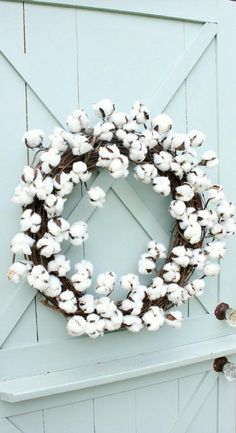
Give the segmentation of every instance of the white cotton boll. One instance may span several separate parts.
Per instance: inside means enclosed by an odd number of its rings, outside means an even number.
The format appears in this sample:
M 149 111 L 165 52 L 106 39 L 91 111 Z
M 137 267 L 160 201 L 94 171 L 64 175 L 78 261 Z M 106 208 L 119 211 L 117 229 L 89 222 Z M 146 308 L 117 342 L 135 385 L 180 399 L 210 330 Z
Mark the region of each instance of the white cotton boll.
M 167 296 L 169 301 L 176 305 L 180 306 L 185 299 L 186 301 L 187 299 L 187 291 L 186 293 L 186 300 L 185 297 L 185 296 L 183 288 L 179 286 L 179 285 L 175 283 L 170 283 L 172 284 L 168 284 L 167 289 Z
M 62 213 L 63 212 L 65 199 L 62 198 L 62 197 L 54 195 L 55 194 L 52 194 L 48 195 L 45 201 L 44 206 L 45 209 L 49 218 L 54 218 L 52 217 L 60 216 Z
M 205 264 L 206 260 L 206 255 L 204 251 L 199 248 L 192 250 L 192 255 L 190 260 L 190 264 L 198 269 L 202 270 Z
M 89 124 L 89 120 L 87 115 L 83 109 L 78 109 L 80 110 L 75 110 L 72 114 L 67 117 L 67 124 L 70 132 L 75 133 L 81 132 L 81 131 L 86 129 L 87 128 Z
M 49 136 L 49 139 L 51 143 L 51 147 L 58 150 L 60 153 L 65 151 L 68 147 L 68 144 L 64 137 L 64 136 L 66 133 L 66 131 L 64 129 L 57 127 L 55 128 L 54 129 L 53 134 Z
M 189 148 L 190 144 L 190 140 L 188 135 L 187 134 L 175 133 L 174 134 L 171 139 L 171 146 L 170 146 L 172 150 L 185 150 Z
M 132 107 L 132 109 L 130 113 L 131 117 L 139 124 L 145 124 L 145 123 L 149 118 L 150 112 L 148 108 L 142 103 L 140 101 L 136 101 Z
M 190 262 L 190 251 L 188 250 L 183 246 L 177 246 L 172 249 L 172 260 L 178 265 L 184 268 L 188 266 Z
M 205 285 L 205 281 L 202 279 L 195 279 L 197 280 L 193 280 L 190 284 L 189 282 L 184 288 L 189 294 L 191 296 L 196 296 L 198 297 L 202 295 L 204 291 Z
M 27 209 L 22 213 L 20 223 L 21 229 L 22 231 L 26 231 L 30 230 L 32 233 L 36 233 L 39 231 L 41 223 L 41 216 L 33 211 L 32 209 Z
M 169 132 L 163 136 L 162 137 L 160 141 L 160 145 L 161 145 L 164 151 L 170 150 L 171 146 L 171 141 L 174 136 L 175 136 L 175 132 L 173 131 L 171 131 Z
M 114 287 L 116 279 L 116 274 L 113 272 L 104 272 L 106 273 L 99 274 L 97 278 L 97 284 L 95 290 L 98 294 L 104 295 L 108 296 L 114 289 Z
M 23 170 L 21 177 L 21 179 L 24 183 L 31 184 L 36 178 L 39 171 L 38 169 L 34 169 L 34 168 L 27 165 L 27 166 L 24 167 Z
M 105 318 L 105 329 L 109 331 L 113 331 L 119 329 L 120 329 L 121 326 L 123 321 L 123 315 L 121 311 L 117 309 L 113 312 L 113 313 L 110 318 Z M 134 317 L 136 316 L 131 316 Z
M 148 252 L 148 253 L 156 259 L 161 259 L 166 258 L 167 254 L 166 248 L 164 245 L 153 240 L 149 241 L 147 246 Z
M 127 132 L 135 132 L 138 128 L 139 127 L 138 123 L 134 120 L 129 120 L 125 125 L 124 123 L 123 129 Z
M 168 177 L 160 176 L 161 177 L 157 177 L 153 180 L 152 185 L 155 192 L 159 193 L 164 196 L 168 196 L 169 195 L 171 190 L 170 185 L 170 181 Z
M 32 247 L 34 243 L 34 239 L 27 235 L 23 233 L 17 233 L 13 238 L 11 242 L 11 249 L 14 254 L 18 254 L 31 255 L 31 247 Z
M 141 319 L 139 317 L 132 315 L 125 315 L 123 319 L 123 323 L 128 330 L 132 332 L 138 332 L 143 328 L 143 324 Z
M 216 239 L 224 237 L 224 228 L 222 224 L 218 223 L 214 224 L 210 229 L 210 234 Z
M 10 267 L 7 275 L 9 280 L 10 280 L 15 283 L 19 283 L 22 279 L 26 278 L 27 274 L 28 274 L 32 267 L 32 266 L 31 262 L 26 261 L 23 261 L 19 262 L 14 262 Z
M 76 291 L 81 292 L 85 292 L 91 285 L 91 279 L 86 272 L 77 273 L 71 276 L 71 281 Z
M 93 274 L 93 267 L 92 263 L 87 260 L 82 260 L 82 261 L 75 264 L 75 269 L 77 273 L 86 273 L 88 277 L 91 277 Z
M 147 292 L 148 298 L 152 301 L 153 301 L 162 297 L 166 295 L 167 287 L 164 282 L 162 278 L 158 277 L 156 277 L 152 280 L 152 284 L 147 288 Z
M 146 148 L 145 144 L 141 143 L 141 141 L 137 140 L 132 142 L 130 147 L 129 150 L 129 158 L 134 162 L 138 163 L 142 162 L 145 158 L 147 154 L 147 146 Z
M 202 233 L 201 225 L 196 222 L 193 222 L 186 228 L 183 234 L 184 234 L 185 239 L 186 239 L 192 244 L 198 243 L 201 239 Z
M 82 311 L 86 314 L 90 314 L 94 312 L 95 308 L 95 301 L 93 295 L 89 294 L 86 294 L 79 298 L 79 306 Z
M 101 100 L 94 104 L 93 103 L 93 108 L 97 116 L 103 118 L 103 119 L 112 115 L 112 114 L 115 110 L 115 106 L 113 102 L 110 100 L 105 98 Z
M 208 168 L 213 168 L 217 166 L 219 162 L 219 161 L 215 152 L 211 150 L 208 150 L 203 153 L 202 158 L 199 164 L 199 165 L 204 166 Z
M 45 235 L 41 238 L 38 241 L 36 245 L 36 246 L 40 253 L 40 255 L 44 256 L 48 258 L 60 252 L 60 245 L 49 233 L 45 233 Z
M 51 172 L 53 168 L 60 164 L 61 157 L 59 151 L 55 148 L 49 148 L 47 151 L 43 152 L 40 156 L 40 160 L 42 164 L 41 167 L 42 172 L 47 174 Z
M 163 267 L 163 279 L 167 282 L 173 282 L 175 283 L 179 281 L 180 277 L 180 268 L 176 263 L 170 262 L 168 263 L 166 263 Z
M 47 296 L 52 297 L 56 297 L 60 295 L 62 289 L 62 285 L 60 281 L 56 276 L 52 275 L 51 274 L 49 282 L 48 287 L 43 290 L 43 293 Z
M 62 254 L 58 254 L 56 255 L 55 255 L 53 260 L 49 261 L 48 266 L 48 270 L 50 273 L 52 272 L 59 276 L 60 277 L 66 276 L 67 272 L 71 271 L 70 270 L 70 261 L 68 260 L 66 260 L 65 256 Z
M 157 170 L 153 164 L 145 163 L 147 164 L 137 165 L 136 165 L 134 169 L 135 171 L 135 176 L 136 178 L 141 180 L 146 184 L 150 184 L 152 181 L 157 175 Z
M 61 242 L 64 240 L 68 240 L 69 236 L 69 232 L 70 226 L 68 221 L 60 217 L 52 219 L 49 220 L 47 225 L 49 233 L 56 239 L 56 241 L 60 243 Z
M 181 179 L 185 173 L 189 173 L 193 166 L 193 163 L 190 157 L 186 154 L 182 153 L 174 157 L 173 161 L 171 164 L 171 171 L 177 176 Z
M 227 200 L 223 200 L 217 205 L 216 212 L 219 217 L 224 219 L 225 220 L 231 218 L 235 215 L 235 207 L 232 202 L 228 202 Z
M 125 133 L 125 135 L 122 141 L 123 141 L 123 145 L 128 149 L 130 149 L 130 148 L 132 144 L 137 142 L 137 145 L 138 147 L 139 139 L 138 135 L 137 135 L 133 133 Z
M 160 151 L 160 153 L 155 153 L 154 156 L 154 163 L 156 167 L 160 170 L 164 172 L 170 170 L 171 164 L 172 160 L 173 162 L 173 157 L 171 154 L 171 153 L 164 151 Z
M 80 182 L 86 182 L 90 179 L 91 175 L 91 172 L 89 172 L 87 166 L 84 162 L 80 161 L 73 163 L 72 171 L 70 173 L 72 181 L 76 184 L 77 184 Z
M 182 217 L 179 221 L 179 225 L 182 230 L 186 229 L 186 228 L 192 224 L 197 223 L 197 216 L 196 209 L 192 207 L 187 207 L 185 212 Z
M 68 314 L 72 314 L 76 312 L 78 308 L 77 305 L 77 301 L 75 296 L 73 292 L 69 290 L 66 290 L 59 295 L 58 304 L 59 308 L 66 312 Z
M 156 306 L 152 306 L 143 316 L 142 319 L 146 326 L 149 331 L 155 331 L 159 329 L 164 323 L 164 317 L 163 310 L 160 308 Z
M 148 254 L 142 254 L 140 259 L 138 263 L 138 267 L 139 273 L 145 275 L 150 273 L 154 271 L 155 269 L 156 260 L 155 259 L 152 255 Z
M 60 195 L 58 196 L 63 197 L 70 194 L 73 188 L 73 183 L 71 179 L 71 175 L 68 173 L 63 172 L 59 174 L 54 177 L 53 182 L 55 189 L 57 189 L 57 195 Z
M 114 112 L 111 117 L 110 120 L 118 129 L 123 128 L 123 126 L 127 123 L 129 119 L 127 113 L 121 112 Z
M 12 200 L 12 202 L 21 206 L 26 206 L 32 203 L 34 199 L 34 195 L 31 190 L 30 185 L 19 185 L 15 188 L 14 193 L 14 194 L 11 200 Z
M 111 319 L 113 318 L 114 320 L 114 315 L 116 315 L 118 314 L 118 310 L 114 302 L 109 297 L 105 296 L 96 300 L 95 304 L 96 310 L 99 315 L 104 318 Z
M 197 213 L 198 221 L 201 226 L 211 228 L 217 220 L 217 215 L 215 211 L 204 209 L 197 211 Z
M 49 176 L 43 179 L 42 175 L 39 171 L 36 178 L 31 186 L 31 191 L 32 195 L 36 195 L 39 200 L 45 201 L 48 195 L 51 194 L 51 193 L 53 189 L 53 181 L 51 177 Z
M 72 134 L 68 132 L 64 134 L 64 139 L 67 141 L 71 148 L 73 155 L 80 156 L 88 152 L 92 149 L 92 145 L 88 140 L 88 138 L 84 135 L 78 133 L 76 134 Z
M 99 139 L 97 140 L 109 142 L 112 140 L 113 136 L 114 128 L 114 124 L 110 122 L 105 122 L 107 123 L 97 123 L 94 127 L 93 132 L 94 138 Z
M 236 231 L 236 225 L 235 221 L 231 218 L 222 223 L 223 231 L 224 236 L 227 237 L 234 235 Z
M 115 131 L 116 138 L 120 141 L 122 142 L 126 139 L 127 135 L 130 135 L 127 132 L 122 129 L 117 129 L 119 130 Z
M 147 287 L 143 285 L 140 285 L 133 289 L 132 289 L 130 293 L 129 294 L 129 299 L 135 300 L 139 300 L 143 301 L 146 295 L 147 291 Z
M 214 203 L 218 203 L 222 201 L 224 198 L 224 193 L 223 188 L 221 185 L 215 184 L 214 185 L 210 185 L 212 186 L 208 189 L 208 200 Z
M 225 242 L 217 241 L 209 243 L 205 246 L 205 250 L 208 256 L 213 259 L 220 259 L 224 257 L 226 251 Z
M 138 276 L 134 274 L 130 273 L 130 274 L 125 275 L 120 278 L 120 284 L 123 289 L 128 290 L 136 289 L 139 285 L 140 284 Z
M 197 147 L 201 146 L 204 140 L 205 140 L 205 135 L 200 131 L 196 130 L 192 130 L 188 133 L 190 140 L 191 146 L 193 147 Z
M 105 321 L 98 316 L 97 314 L 93 313 L 87 316 L 85 332 L 90 338 L 96 338 L 99 336 L 104 334 Z
M 113 159 L 117 158 L 121 155 L 120 152 L 120 151 L 116 144 L 112 144 L 114 145 L 100 146 L 99 149 L 99 156 L 98 160 L 96 164 L 99 167 L 109 167 L 110 164 Z
M 206 262 L 205 266 L 203 268 L 203 275 L 206 276 L 214 276 L 218 275 L 219 271 L 220 271 L 220 267 L 218 263 L 216 263 Z
M 178 220 L 182 219 L 182 218 L 184 215 L 186 210 L 186 206 L 184 202 L 181 200 L 172 200 L 170 204 L 169 211 L 172 217 Z
M 132 299 L 126 298 L 128 299 L 124 299 L 121 304 L 121 309 L 129 312 L 129 314 L 136 316 L 140 314 L 143 306 L 143 302 L 139 299 Z
M 167 133 L 171 129 L 173 124 L 172 120 L 169 116 L 164 113 L 159 115 L 158 115 L 153 118 L 151 123 L 154 130 L 161 134 L 163 133 Z
M 69 232 L 69 239 L 72 244 L 77 246 L 80 245 L 88 239 L 88 227 L 86 223 L 82 221 L 80 221 L 71 225 Z
M 80 336 L 84 334 L 85 332 L 86 325 L 86 321 L 82 316 L 76 315 L 70 318 L 67 323 L 67 330 L 70 335 L 75 336 Z
M 128 170 L 129 161 L 127 157 L 123 155 L 121 155 L 117 158 L 113 159 L 110 163 L 108 168 L 110 173 L 114 178 L 127 177 L 129 173 Z
M 153 130 L 144 129 L 146 130 L 142 131 L 140 138 L 140 140 L 149 150 L 154 148 L 159 142 L 159 137 L 160 137 L 159 133 Z
M 179 311 L 169 311 L 171 312 L 167 314 L 165 318 L 165 322 L 170 326 L 174 328 L 179 329 L 182 325 L 183 320 L 183 316 L 181 312 Z
M 189 201 L 193 198 L 194 194 L 194 191 L 192 187 L 189 183 L 185 182 L 183 184 L 177 187 L 176 188 L 176 199 L 184 201 Z
M 38 129 L 34 129 L 27 131 L 23 136 L 22 141 L 27 147 L 33 149 L 42 147 L 43 143 L 43 138 L 44 134 L 42 130 Z
M 103 207 L 106 198 L 106 194 L 100 187 L 96 186 L 91 188 L 89 188 L 91 189 L 87 192 L 89 197 L 90 204 L 94 206 L 95 207 Z
M 197 167 L 195 167 L 194 170 L 187 174 L 187 180 L 193 187 L 196 192 L 201 193 L 209 189 L 211 182 L 207 175 L 203 171 L 201 168 Z
M 29 273 L 27 278 L 29 285 L 33 287 L 38 290 L 42 291 L 46 289 L 47 289 L 50 280 L 50 276 L 46 269 L 41 265 L 35 265 L 37 266 L 33 266 L 32 270 Z

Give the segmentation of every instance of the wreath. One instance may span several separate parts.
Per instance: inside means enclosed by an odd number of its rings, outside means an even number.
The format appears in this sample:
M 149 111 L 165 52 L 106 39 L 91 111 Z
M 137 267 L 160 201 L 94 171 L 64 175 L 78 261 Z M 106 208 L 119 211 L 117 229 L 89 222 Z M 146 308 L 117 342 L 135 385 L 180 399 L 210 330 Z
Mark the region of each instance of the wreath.
M 212 183 L 204 169 L 215 167 L 219 163 L 215 152 L 207 149 L 199 160 L 195 149 L 202 145 L 205 137 L 200 131 L 192 130 L 188 133 L 173 132 L 171 118 L 164 113 L 150 119 L 149 109 L 139 101 L 134 104 L 129 114 L 115 111 L 115 106 L 109 99 L 104 99 L 92 106 L 100 120 L 93 128 L 89 127 L 89 118 L 83 109 L 77 110 L 67 117 L 68 131 L 57 127 L 49 137 L 50 143 L 47 148 L 43 147 L 43 132 L 39 130 L 28 130 L 23 137 L 23 142 L 30 149 L 38 149 L 31 165 L 24 166 L 20 185 L 16 187 L 12 200 L 23 208 L 20 222 L 21 232 L 14 236 L 11 243 L 13 262 L 9 269 L 8 276 L 15 283 L 26 277 L 29 284 L 43 295 L 45 303 L 66 316 L 68 333 L 77 337 L 83 334 L 95 338 L 107 331 L 125 328 L 132 332 L 139 332 L 144 326 L 150 331 L 158 330 L 164 323 L 176 328 L 181 326 L 183 318 L 181 312 L 172 308 L 180 305 L 192 297 L 202 295 L 205 287 L 205 277 L 218 275 L 219 269 L 218 260 L 225 255 L 225 243 L 222 239 L 235 233 L 234 204 L 225 200 L 223 186 Z M 105 204 L 106 194 L 99 186 L 88 188 L 87 183 L 93 171 L 106 169 L 115 179 L 128 176 L 130 166 L 136 178 L 152 187 L 156 193 L 166 196 L 172 195 L 169 211 L 175 221 L 169 248 L 152 239 L 138 262 L 138 272 L 145 275 L 154 274 L 151 283 L 144 285 L 140 283 L 138 276 L 132 273 L 120 277 L 120 285 L 128 293 L 124 299 L 116 302 L 110 297 L 117 278 L 114 272 L 108 271 L 97 276 L 95 291 L 98 295 L 96 299 L 91 293 L 85 293 L 92 283 L 93 265 L 86 259 L 76 264 L 74 274 L 69 276 L 70 262 L 61 252 L 61 244 L 64 240 L 80 247 L 88 238 L 87 222 L 79 221 L 71 225 L 61 216 L 68 196 L 76 184 L 84 183 L 90 205 L 100 208 Z M 14 261 L 19 254 L 24 256 L 21 261 Z M 198 277 L 192 278 L 194 270 L 198 270 Z

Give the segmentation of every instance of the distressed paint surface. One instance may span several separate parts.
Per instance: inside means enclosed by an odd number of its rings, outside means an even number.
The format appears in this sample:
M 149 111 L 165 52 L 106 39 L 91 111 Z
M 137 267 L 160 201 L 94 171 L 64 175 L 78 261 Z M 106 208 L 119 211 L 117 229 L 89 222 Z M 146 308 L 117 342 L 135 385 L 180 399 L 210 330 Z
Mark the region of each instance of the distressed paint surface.
M 236 244 L 235 239 L 229 241 L 229 252 L 223 264 L 220 278 L 208 282 L 208 290 L 200 300 L 193 300 L 181 308 L 187 320 L 179 333 L 165 328 L 154 335 L 144 331 L 137 335 L 130 335 L 126 332 L 106 335 L 102 340 L 92 341 L 85 337 L 72 340 L 66 335 L 64 318 L 42 305 L 38 296 L 25 283 L 20 289 L 7 282 L 5 275 L 10 261 L 9 242 L 18 229 L 19 211 L 9 202 L 23 165 L 33 157 L 23 149 L 20 139 L 26 128 L 44 128 L 46 137 L 54 126 L 65 125 L 66 115 L 79 105 L 91 113 L 91 104 L 104 96 L 110 97 L 120 110 L 128 110 L 136 99 L 144 100 L 154 113 L 164 110 L 173 118 L 176 130 L 186 131 L 196 127 L 203 130 L 207 137 L 206 146 L 220 153 L 220 168 L 212 176 L 212 180 L 223 182 L 228 198 L 235 201 L 235 173 L 234 162 L 236 154 L 233 138 L 235 134 L 235 120 L 232 114 L 235 103 L 235 53 L 227 54 L 227 49 L 234 37 L 233 21 L 236 17 L 236 6 L 227 0 L 180 1 L 177 10 L 173 0 L 154 2 L 127 1 L 123 6 L 115 0 L 108 3 L 93 1 L 43 1 L 35 1 L 25 3 L 0 1 L 0 66 L 1 88 L 0 109 L 2 124 L 0 135 L 2 153 L 0 174 L 4 192 L 0 205 L 3 221 L 7 221 L 2 234 L 1 278 L 0 337 L 2 348 L 0 359 L 2 377 L 10 379 L 63 370 L 65 379 L 67 370 L 92 363 L 115 359 L 126 359 L 137 354 L 147 355 L 153 351 L 169 349 L 174 351 L 176 347 L 228 335 L 234 332 L 223 323 L 218 323 L 212 314 L 219 299 L 236 304 L 232 284 L 236 276 L 236 269 L 232 267 Z M 68 433 L 72 432 L 85 433 L 157 433 L 196 433 L 204 430 L 206 422 L 208 433 L 234 433 L 233 404 L 234 387 L 212 373 L 211 360 L 186 367 L 136 378 L 134 374 L 120 382 L 14 403 L 0 402 L 0 433 Z M 107 202 L 102 210 L 91 209 L 83 197 L 84 191 L 76 187 L 68 200 L 65 212 L 72 220 L 87 219 L 90 237 L 83 250 L 70 247 L 66 253 L 74 264 L 85 256 L 95 264 L 95 274 L 112 269 L 119 275 L 129 272 L 137 272 L 137 263 L 140 253 L 144 251 L 148 240 L 154 238 L 168 244 L 172 223 L 168 210 L 169 200 L 158 196 L 149 187 L 138 182 L 130 175 L 126 180 L 116 180 L 102 173 L 91 180 L 107 190 Z M 113 297 L 119 298 L 124 295 L 118 287 Z M 226 409 L 228 422 L 226 427 L 223 420 Z

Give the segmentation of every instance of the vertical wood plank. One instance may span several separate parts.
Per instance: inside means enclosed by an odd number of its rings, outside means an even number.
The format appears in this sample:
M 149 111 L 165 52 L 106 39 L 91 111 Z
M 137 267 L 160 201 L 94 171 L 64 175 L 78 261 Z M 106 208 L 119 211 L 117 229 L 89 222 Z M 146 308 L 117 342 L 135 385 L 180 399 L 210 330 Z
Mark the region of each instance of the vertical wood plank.
M 20 415 L 14 416 L 9 418 L 10 422 L 12 422 L 19 430 L 20 431 L 24 433 L 45 433 L 44 430 L 44 425 L 43 412 L 41 411 L 36 411 L 38 412 L 33 412 L 27 413 Z
M 65 406 L 44 410 L 45 433 L 76 433 L 74 432 L 83 433 L 94 433 L 93 410 L 93 404 L 92 400 L 88 400 L 83 402 L 70 404 L 69 406 Z

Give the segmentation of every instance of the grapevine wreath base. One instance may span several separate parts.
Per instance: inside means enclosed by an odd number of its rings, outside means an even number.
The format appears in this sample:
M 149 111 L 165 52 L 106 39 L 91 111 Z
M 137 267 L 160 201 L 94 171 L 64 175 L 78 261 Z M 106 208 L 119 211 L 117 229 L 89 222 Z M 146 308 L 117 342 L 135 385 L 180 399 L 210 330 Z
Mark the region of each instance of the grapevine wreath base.
M 36 289 L 44 296 L 46 304 L 59 311 L 66 317 L 68 334 L 77 336 L 86 334 L 93 338 L 103 335 L 105 330 L 111 331 L 124 328 L 136 333 L 144 327 L 151 331 L 157 330 L 165 323 L 178 329 L 182 323 L 182 313 L 172 308 L 180 305 L 192 297 L 201 295 L 205 287 L 205 276 L 216 276 L 220 270 L 217 261 L 225 255 L 225 243 L 222 239 L 235 233 L 234 214 L 235 210 L 233 204 L 225 200 L 222 185 L 212 184 L 204 169 L 216 167 L 218 160 L 216 154 L 208 149 L 198 160 L 196 150 L 204 142 L 204 135 L 196 129 L 182 134 L 172 131 L 172 120 L 164 113 L 149 120 L 149 110 L 143 103 L 136 102 L 129 113 L 117 112 L 113 103 L 104 98 L 93 107 L 100 120 L 93 128 L 89 128 L 89 118 L 83 110 L 74 111 L 67 119 L 68 131 L 57 127 L 49 138 L 51 142 L 47 148 L 43 148 L 43 132 L 39 130 L 28 130 L 22 140 L 29 149 L 38 148 L 32 164 L 24 167 L 20 185 L 16 187 L 13 201 L 22 207 L 23 212 L 20 220 L 21 232 L 15 235 L 11 243 L 13 262 L 8 272 L 9 279 L 17 283 L 23 278 L 27 278 L 29 285 Z M 61 252 L 61 243 L 66 240 L 80 247 L 88 238 L 87 224 L 81 220 L 71 225 L 61 215 L 68 196 L 76 184 L 83 183 L 87 190 L 88 199 L 93 207 L 102 207 L 106 199 L 106 193 L 98 186 L 88 189 L 86 184 L 94 170 L 106 169 L 114 178 L 127 177 L 130 165 L 136 178 L 151 186 L 156 193 L 173 196 L 168 210 L 175 221 L 171 244 L 168 250 L 154 239 L 149 242 L 138 263 L 139 274 L 153 274 L 152 282 L 146 286 L 140 284 L 137 274 L 122 275 L 119 282 L 128 295 L 123 300 L 115 302 L 110 298 L 116 279 L 115 272 L 107 271 L 98 275 L 95 290 L 99 296 L 95 297 L 85 291 L 91 286 L 93 264 L 84 259 L 75 265 L 75 273 L 69 277 L 70 263 Z M 191 278 L 195 269 L 199 270 L 197 279 Z M 15 261 L 17 255 L 23 255 L 23 260 Z

